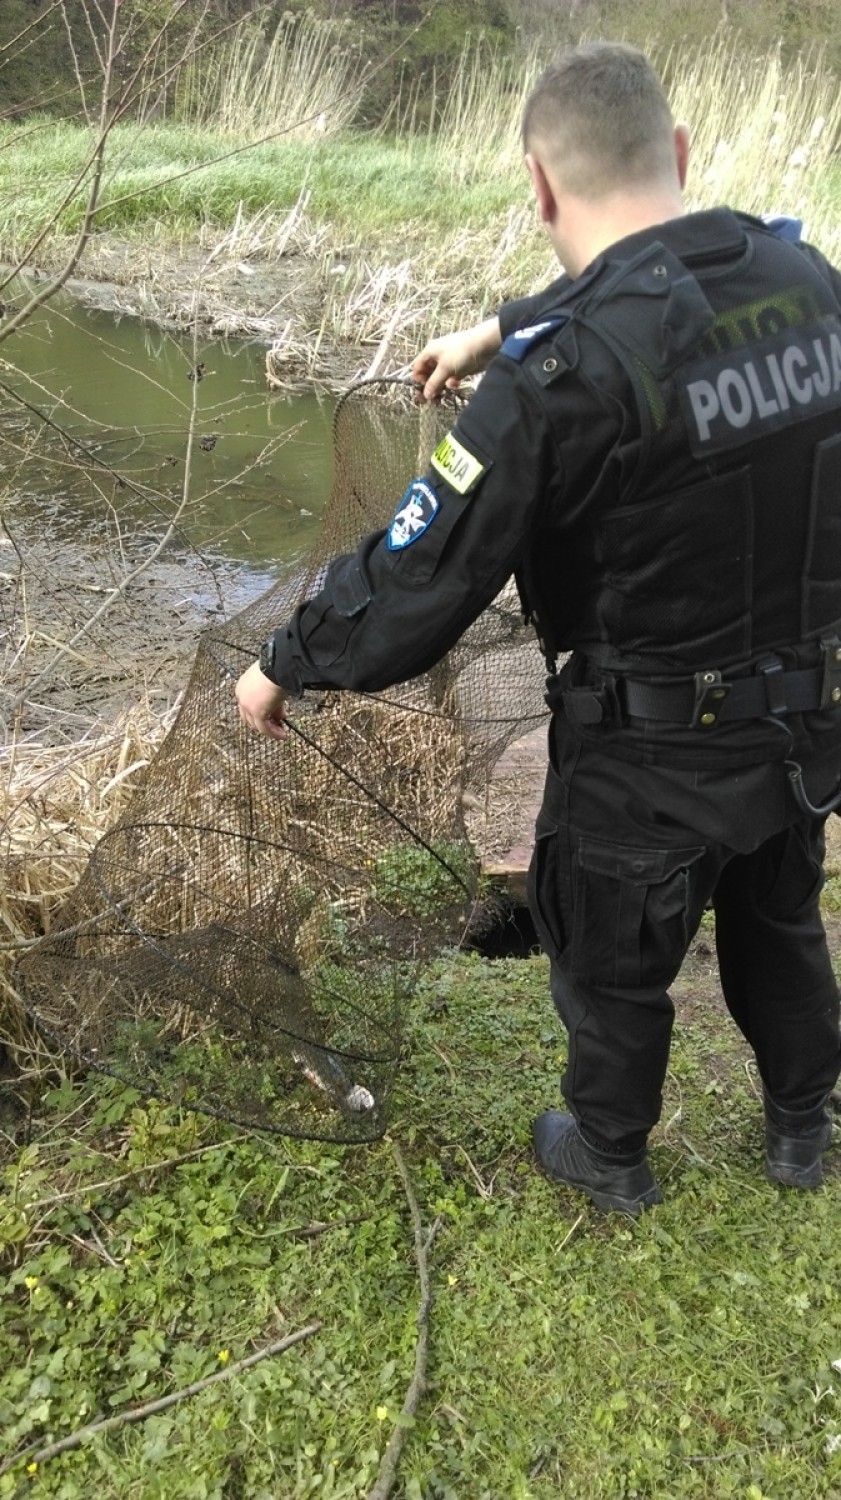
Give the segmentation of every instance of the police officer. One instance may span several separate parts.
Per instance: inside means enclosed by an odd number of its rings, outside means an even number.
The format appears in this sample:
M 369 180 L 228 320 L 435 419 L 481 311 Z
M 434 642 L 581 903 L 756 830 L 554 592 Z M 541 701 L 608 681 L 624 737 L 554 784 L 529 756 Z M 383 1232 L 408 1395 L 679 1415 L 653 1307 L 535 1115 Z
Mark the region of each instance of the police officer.
M 626 46 L 599 42 L 568 50 L 541 76 L 524 109 L 525 156 L 541 218 L 566 273 L 538 297 L 504 307 L 497 318 L 428 345 L 414 365 L 427 397 L 488 365 L 477 393 L 398 506 L 393 523 L 332 564 L 321 592 L 276 632 L 236 687 L 242 718 L 259 732 L 282 737 L 285 696 L 316 686 L 377 690 L 430 669 L 514 574 L 549 664 L 550 761 L 530 874 L 532 911 L 551 962 L 552 996 L 570 1037 L 562 1110 L 547 1110 L 533 1125 L 537 1157 L 550 1178 L 584 1191 L 598 1208 L 637 1214 L 661 1197 L 646 1156 L 647 1136 L 659 1117 L 673 1018 L 669 992 L 706 905 L 714 905 L 722 987 L 731 1013 L 754 1051 L 763 1087 L 768 1178 L 796 1188 L 817 1187 L 831 1128 L 827 1101 L 840 1069 L 838 995 L 819 909 L 826 815 L 841 792 L 841 278 L 788 220 L 769 224 L 724 208 L 686 215 L 682 199 L 689 143 L 645 57 Z

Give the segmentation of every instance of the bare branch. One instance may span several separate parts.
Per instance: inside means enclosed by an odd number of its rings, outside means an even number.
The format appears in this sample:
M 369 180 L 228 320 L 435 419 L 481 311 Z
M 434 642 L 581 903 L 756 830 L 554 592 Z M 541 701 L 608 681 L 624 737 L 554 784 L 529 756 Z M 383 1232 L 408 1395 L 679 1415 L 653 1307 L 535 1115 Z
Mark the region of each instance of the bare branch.
M 429 1329 L 429 1318 L 432 1300 L 428 1264 L 428 1252 L 436 1226 L 425 1236 L 419 1207 L 409 1173 L 397 1143 L 392 1139 L 390 1143 L 408 1202 L 414 1231 L 414 1248 L 421 1293 L 417 1321 L 418 1331 L 413 1375 L 404 1400 L 401 1416 L 403 1421 L 394 1427 L 381 1461 L 377 1479 L 367 1500 L 389 1500 L 396 1479 L 398 1466 L 410 1427 L 426 1388 L 426 1375 Z
M 41 13 L 30 23 L 6 43 L 0 45 L 0 55 L 8 51 L 15 57 L 20 53 L 20 43 L 24 37 L 44 23 L 52 12 L 59 8 L 64 9 L 64 0 L 53 0 L 47 10 Z
M 91 124 L 84 83 L 74 43 L 72 31 L 66 10 L 66 6 L 63 0 L 60 6 L 60 12 L 63 23 L 72 60 L 83 114 L 88 124 Z
M 130 76 L 123 85 L 119 104 L 115 111 L 115 119 L 122 116 L 134 101 L 132 90 L 142 76 L 145 69 L 159 44 L 181 12 L 190 4 L 192 0 L 179 0 L 173 10 L 149 42 Z M 198 50 L 195 42 L 207 14 L 208 0 L 203 0 L 200 12 L 194 21 L 191 31 L 185 41 L 183 53 L 172 67 L 164 71 L 164 76 L 180 66 L 192 49 Z M 229 28 L 225 28 L 222 32 L 216 33 L 208 42 L 215 41 Z M 128 41 L 131 32 L 127 32 L 124 41 Z
M 175 513 L 149 553 L 108 592 L 100 604 L 67 641 L 57 645 L 49 665 L 32 680 L 24 691 L 16 695 L 8 706 L 9 715 L 15 715 L 43 683 L 51 678 L 62 661 L 74 652 L 76 646 L 125 593 L 132 583 L 152 565 L 166 548 L 178 530 L 179 524 L 188 506 L 192 473 L 192 461 L 198 406 L 198 377 L 192 380 L 192 398 L 185 456 L 185 466 L 181 497 Z M 194 368 L 197 363 L 197 329 L 194 322 Z
M 62 1439 L 42 1448 L 32 1445 L 0 1464 L 0 1477 L 27 1457 L 34 1463 L 41 1463 L 52 1457 L 79 1447 L 91 1437 L 142 1420 L 202 1391 L 213 1384 L 239 1374 L 265 1359 L 282 1353 L 318 1332 L 324 1325 L 320 1322 L 314 1322 L 257 1352 L 182 1389 L 109 1418 L 91 1423 Z
M 106 66 L 106 58 L 103 54 L 99 37 L 92 23 L 89 11 L 85 0 L 78 0 L 90 34 L 100 67 L 104 74 Z M 112 10 L 111 25 L 115 24 L 121 0 L 112 0 Z M 108 26 L 101 11 L 97 6 L 100 19 L 103 25 Z M 65 14 L 65 25 L 70 28 Z M 63 4 L 62 9 L 65 13 L 65 5 Z
M 42 93 L 27 99 L 22 100 L 0 112 L 0 121 L 10 119 L 37 108 L 44 108 L 64 99 L 70 94 L 77 94 L 77 87 L 66 86 L 56 87 L 52 92 Z M 28 126 L 18 134 L 0 143 L 0 150 L 6 150 L 39 131 L 54 129 L 54 120 L 47 119 L 34 126 Z M 69 119 L 73 116 L 68 112 L 65 117 Z
M 109 115 L 114 65 L 118 51 L 117 28 L 120 0 L 113 0 L 113 15 L 108 37 L 108 48 L 102 85 L 98 139 L 89 158 L 53 216 L 53 226 L 63 209 L 73 198 L 90 170 L 92 174 L 83 220 L 74 244 L 62 269 L 55 278 L 41 287 L 13 317 L 0 325 L 0 343 L 31 317 L 32 313 L 52 297 L 69 279 L 77 265 L 89 238 L 92 220 L 98 201 L 104 161 L 105 147 L 113 122 Z M 18 264 L 0 285 L 0 290 L 16 275 L 48 233 L 51 225 L 47 225 Z
M 176 59 L 157 73 L 155 80 L 159 90 L 166 86 L 172 76 L 176 75 L 186 60 L 213 46 L 240 25 L 241 21 L 233 21 L 221 27 L 203 40 L 197 40 L 201 23 L 206 15 L 208 0 L 204 0 L 204 8 Z M 153 47 L 158 46 L 167 28 L 162 28 L 147 50 L 132 78 L 128 83 L 121 98 L 115 118 L 121 119 L 142 95 L 143 87 L 139 86 L 134 95 L 130 91 L 151 56 Z M 179 10 L 190 1 L 180 0 Z M 166 24 L 171 26 L 172 16 Z

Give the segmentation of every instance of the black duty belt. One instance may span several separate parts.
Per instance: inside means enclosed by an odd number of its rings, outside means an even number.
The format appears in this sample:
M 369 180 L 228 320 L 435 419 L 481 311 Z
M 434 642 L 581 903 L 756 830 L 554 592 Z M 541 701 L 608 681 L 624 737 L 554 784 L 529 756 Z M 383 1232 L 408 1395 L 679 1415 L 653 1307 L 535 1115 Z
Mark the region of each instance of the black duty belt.
M 666 682 L 620 677 L 615 685 L 626 713 L 632 717 L 683 724 L 702 730 L 711 729 L 720 723 L 841 707 L 841 642 L 834 637 L 822 642 L 822 660 L 819 666 L 786 672 L 779 658 L 771 657 L 757 663 L 753 675 L 727 680 L 719 670 L 700 671 L 690 678 Z

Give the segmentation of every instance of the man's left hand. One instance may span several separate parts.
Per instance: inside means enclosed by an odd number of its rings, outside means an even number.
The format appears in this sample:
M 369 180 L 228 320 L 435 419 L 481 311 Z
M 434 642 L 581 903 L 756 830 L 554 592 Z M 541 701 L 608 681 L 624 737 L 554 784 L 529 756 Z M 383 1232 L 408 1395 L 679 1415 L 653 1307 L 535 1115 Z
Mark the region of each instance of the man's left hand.
M 254 662 L 240 677 L 235 688 L 240 717 L 250 728 L 265 736 L 280 740 L 287 737 L 288 731 L 284 722 L 285 692 L 263 673 L 258 663 Z

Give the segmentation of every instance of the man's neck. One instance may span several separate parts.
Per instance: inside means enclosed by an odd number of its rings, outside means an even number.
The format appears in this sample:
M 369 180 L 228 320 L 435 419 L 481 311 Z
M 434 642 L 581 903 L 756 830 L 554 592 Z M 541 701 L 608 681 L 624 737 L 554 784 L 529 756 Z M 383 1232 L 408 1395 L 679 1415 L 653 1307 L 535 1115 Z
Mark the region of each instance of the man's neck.
M 661 192 L 648 195 L 622 194 L 593 204 L 579 199 L 568 199 L 560 205 L 555 225 L 549 227 L 549 234 L 559 259 L 569 275 L 577 276 L 601 254 L 615 243 L 637 232 L 683 216 L 686 210 L 680 193 Z

